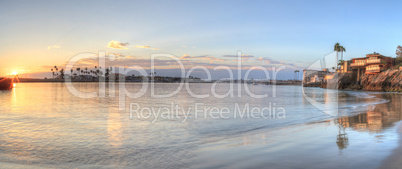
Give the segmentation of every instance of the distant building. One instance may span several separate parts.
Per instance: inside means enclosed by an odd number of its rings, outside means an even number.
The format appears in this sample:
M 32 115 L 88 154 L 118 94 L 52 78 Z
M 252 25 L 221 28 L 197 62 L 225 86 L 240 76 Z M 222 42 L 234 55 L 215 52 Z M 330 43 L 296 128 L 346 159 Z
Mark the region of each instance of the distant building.
M 317 74 L 318 74 L 318 70 L 312 70 L 304 69 L 303 72 L 303 83 L 311 83 L 311 82 L 316 80 L 314 79 L 315 80 L 311 79 Z
M 351 66 L 350 66 L 352 61 L 344 61 L 340 67 L 340 70 L 339 68 L 338 73 L 351 73 L 352 69 L 351 70 Z
M 325 78 L 326 75 L 330 73 L 329 72 L 328 69 L 323 69 L 322 71 L 316 70 L 312 70 L 304 69 L 303 72 L 303 83 L 307 83 L 306 84 L 310 83 L 314 83 L 323 82 Z

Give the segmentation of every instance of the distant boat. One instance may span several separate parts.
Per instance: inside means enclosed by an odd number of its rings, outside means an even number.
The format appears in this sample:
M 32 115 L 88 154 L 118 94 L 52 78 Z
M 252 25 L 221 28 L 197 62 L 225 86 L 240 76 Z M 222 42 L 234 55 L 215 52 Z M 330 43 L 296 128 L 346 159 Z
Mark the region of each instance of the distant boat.
M 13 88 L 13 79 L 7 78 L 1 78 L 0 76 L 0 90 L 9 90 Z

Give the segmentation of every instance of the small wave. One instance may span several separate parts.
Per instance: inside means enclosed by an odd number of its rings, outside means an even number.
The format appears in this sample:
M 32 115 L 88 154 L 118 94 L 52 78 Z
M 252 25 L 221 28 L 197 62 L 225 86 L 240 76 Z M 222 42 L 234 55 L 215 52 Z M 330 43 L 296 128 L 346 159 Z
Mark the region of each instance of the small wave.
M 351 104 L 349 103 L 345 105 L 340 106 L 339 109 L 339 115 L 352 115 L 358 112 L 363 112 L 367 111 L 374 110 L 375 106 L 379 104 L 389 103 L 389 100 L 382 98 L 378 98 L 375 94 L 377 93 L 359 92 L 346 92 L 349 94 L 355 97 L 366 99 L 369 99 L 369 101 L 365 101 Z
M 372 105 L 382 104 L 390 102 L 389 101 L 389 100 L 381 98 L 378 98 L 374 100 L 369 102 L 364 102 L 360 103 L 350 104 L 340 106 L 340 108 L 350 108 L 365 107 Z
M 347 93 L 356 97 L 363 98 L 375 98 L 376 96 L 368 94 L 370 93 L 363 92 L 349 92 Z

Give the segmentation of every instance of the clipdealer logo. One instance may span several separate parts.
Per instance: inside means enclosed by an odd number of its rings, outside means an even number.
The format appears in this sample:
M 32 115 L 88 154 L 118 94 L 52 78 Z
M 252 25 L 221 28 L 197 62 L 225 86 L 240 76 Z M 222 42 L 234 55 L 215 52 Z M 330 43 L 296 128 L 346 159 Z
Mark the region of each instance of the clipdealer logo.
M 271 72 L 271 75 L 266 67 L 260 66 L 252 66 L 245 71 L 244 79 L 248 79 L 252 70 L 259 70 L 264 72 L 265 78 L 272 80 L 273 84 L 269 87 L 272 88 L 272 94 L 264 93 L 253 93 L 250 89 L 248 83 L 228 83 L 228 91 L 222 94 L 217 92 L 216 88 L 220 81 L 218 80 L 210 85 L 210 92 L 206 94 L 196 94 L 190 87 L 190 83 L 181 80 L 176 90 L 172 92 L 162 94 L 155 92 L 155 83 L 152 79 L 147 82 L 142 82 L 141 88 L 137 92 L 133 93 L 126 89 L 125 78 L 118 78 L 118 81 L 112 80 L 104 80 L 107 78 L 99 78 L 98 91 L 88 92 L 83 92 L 76 89 L 73 84 L 70 78 L 65 79 L 67 89 L 75 96 L 81 98 L 88 98 L 105 97 L 118 99 L 119 106 L 119 110 L 127 109 L 126 98 L 140 98 L 146 94 L 150 85 L 150 98 L 168 98 L 177 95 L 180 91 L 184 90 L 193 98 L 198 99 L 202 99 L 210 97 L 221 99 L 239 97 L 243 96 L 242 90 L 244 90 L 249 97 L 256 99 L 265 99 L 269 97 L 275 98 L 277 94 L 276 91 L 276 78 L 279 72 L 286 67 L 282 66 L 277 67 L 273 66 L 269 68 Z M 215 117 L 217 111 L 219 118 L 223 118 L 227 117 L 226 112 L 232 113 L 231 117 L 242 118 L 261 118 L 265 119 L 286 118 L 286 112 L 284 107 L 276 107 L 276 103 L 269 103 L 268 107 L 250 107 L 249 103 L 242 105 L 238 105 L 238 103 L 234 103 L 232 108 L 225 108 L 221 109 L 213 106 L 207 106 L 208 108 L 204 108 L 198 113 L 200 105 L 195 103 L 193 110 L 181 111 L 183 109 L 168 109 L 166 108 L 158 109 L 153 106 L 140 108 L 141 106 L 137 103 L 132 103 L 128 106 L 130 109 L 130 117 L 139 117 L 132 114 L 140 115 L 141 118 L 150 116 L 156 119 L 169 115 L 179 117 L 190 117 L 190 111 L 197 111 L 197 116 L 204 113 L 204 117 Z M 169 54 L 151 54 L 150 59 L 150 71 L 155 73 L 155 59 L 169 59 L 178 63 L 180 70 L 180 74 L 182 78 L 189 78 L 191 73 L 196 70 L 201 70 L 205 72 L 207 76 L 206 81 L 212 81 L 211 69 L 204 66 L 196 66 L 189 68 L 187 72 L 182 61 L 176 56 Z M 106 55 L 106 51 L 100 51 L 97 55 L 93 53 L 81 53 L 71 58 L 66 66 L 66 70 L 73 69 L 76 64 L 83 60 L 97 60 L 99 67 L 103 73 L 106 66 L 106 62 L 112 62 L 116 60 L 116 56 L 112 54 Z M 126 75 L 133 70 L 138 71 L 140 76 L 147 77 L 148 74 L 145 68 L 138 65 L 132 65 L 128 67 L 118 66 L 111 67 L 117 72 L 122 75 Z M 242 62 L 242 52 L 237 52 L 237 80 L 241 81 L 242 74 L 241 71 L 243 69 Z M 234 71 L 227 66 L 218 66 L 213 68 L 214 71 L 219 70 L 226 70 L 230 79 L 234 79 Z M 277 108 L 281 113 L 275 113 Z M 247 108 L 239 111 L 240 107 Z M 109 77 L 109 79 L 115 79 L 115 77 Z

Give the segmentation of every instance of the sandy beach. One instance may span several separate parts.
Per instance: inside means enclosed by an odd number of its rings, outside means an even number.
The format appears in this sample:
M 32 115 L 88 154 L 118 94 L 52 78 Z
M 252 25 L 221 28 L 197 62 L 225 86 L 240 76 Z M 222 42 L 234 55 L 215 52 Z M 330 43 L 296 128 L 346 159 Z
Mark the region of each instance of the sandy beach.
M 329 120 L 321 122 L 302 125 L 297 125 L 266 132 L 256 132 L 238 137 L 218 140 L 214 140 L 201 144 L 197 153 L 197 158 L 189 158 L 187 162 L 194 164 L 189 168 L 268 168 L 363 168 L 400 168 L 401 160 L 401 140 L 397 138 L 388 138 L 387 145 L 373 140 L 379 136 L 346 129 L 349 139 L 349 145 L 345 147 L 340 147 L 336 143 L 336 138 L 338 134 L 338 128 L 334 121 Z M 6 169 L 21 168 L 33 169 L 40 168 L 129 168 L 133 166 L 105 165 L 100 166 L 71 163 L 66 163 L 59 165 L 54 165 L 37 163 L 29 164 L 19 164 L 7 162 L 0 162 L 1 167 Z M 394 127 L 387 132 L 401 131 L 402 127 L 401 123 L 396 127 Z
M 383 162 L 380 168 L 383 169 L 400 169 L 402 166 L 402 122 L 399 122 L 396 131 L 397 132 L 399 133 L 399 146 L 397 149 L 393 150 L 392 154 Z
M 397 146 L 398 139 L 390 137 L 386 143 L 376 140 L 381 134 L 375 135 L 367 133 L 363 133 L 350 130 L 346 130 L 348 137 L 348 145 L 344 147 L 340 147 L 336 142 L 339 128 L 331 121 L 323 122 L 295 126 L 265 133 L 261 133 L 215 142 L 205 145 L 205 150 L 200 151 L 201 155 L 193 168 L 219 168 L 223 166 L 226 168 L 325 168 L 373 168 L 393 166 L 398 167 L 398 164 L 385 164 L 384 160 L 390 160 L 386 157 L 393 157 L 400 158 L 396 152 L 390 156 L 392 150 Z

